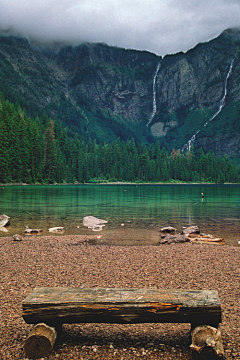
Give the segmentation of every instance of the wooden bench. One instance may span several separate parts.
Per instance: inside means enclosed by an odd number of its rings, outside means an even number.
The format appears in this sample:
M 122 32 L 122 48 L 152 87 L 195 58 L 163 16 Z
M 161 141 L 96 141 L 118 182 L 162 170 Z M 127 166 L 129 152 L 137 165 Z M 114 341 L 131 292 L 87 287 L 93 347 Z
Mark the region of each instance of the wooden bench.
M 25 344 L 25 350 L 27 357 L 31 357 L 38 352 L 40 357 L 43 357 L 42 351 L 46 352 L 50 352 L 53 348 L 56 337 L 56 329 L 60 328 L 63 323 L 118 323 L 125 324 L 148 323 L 192 323 L 192 329 L 201 326 L 206 326 L 217 329 L 218 325 L 221 321 L 221 305 L 219 300 L 217 291 L 207 290 L 194 290 L 126 289 L 104 288 L 77 288 L 55 287 L 51 288 L 45 287 L 37 287 L 23 302 L 22 307 L 24 320 L 30 324 L 37 324 L 30 333 Z

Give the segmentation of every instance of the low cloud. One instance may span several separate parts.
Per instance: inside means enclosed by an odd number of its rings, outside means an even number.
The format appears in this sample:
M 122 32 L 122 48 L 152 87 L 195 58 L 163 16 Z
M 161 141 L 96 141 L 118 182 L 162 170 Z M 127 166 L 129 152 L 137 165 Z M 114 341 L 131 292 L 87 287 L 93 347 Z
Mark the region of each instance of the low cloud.
M 240 0 L 150 0 L 60 0 L 1 0 L 0 7 L 0 29 L 5 30 L 11 29 L 29 38 L 46 42 L 59 41 L 78 43 L 85 41 L 90 42 L 102 42 L 115 46 L 151 51 L 160 55 L 185 51 L 199 43 L 215 37 L 226 28 L 240 26 Z

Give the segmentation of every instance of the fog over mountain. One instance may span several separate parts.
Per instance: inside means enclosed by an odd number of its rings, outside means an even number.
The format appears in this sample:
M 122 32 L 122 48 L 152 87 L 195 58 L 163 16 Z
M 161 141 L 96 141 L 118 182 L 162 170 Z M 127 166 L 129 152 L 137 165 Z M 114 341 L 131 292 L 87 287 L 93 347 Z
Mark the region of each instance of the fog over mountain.
M 76 44 L 82 42 L 101 42 L 115 46 L 149 51 L 161 55 L 185 51 L 199 43 L 216 37 L 225 29 L 231 27 L 240 27 L 239 15 L 240 11 L 240 4 L 239 0 L 157 0 L 134 0 L 130 1 L 126 0 L 47 0 L 27 0 L 23 1 L 13 0 L 0 0 L 0 30 L 18 33 L 29 38 L 46 42 L 59 41 L 71 42 Z
M 100 43 L 83 43 L 78 46 L 62 46 L 57 52 L 55 47 L 35 47 L 25 38 L 10 36 L 0 36 L 0 90 L 5 98 L 18 103 L 32 115 L 38 116 L 46 112 L 51 119 L 60 121 L 72 136 L 77 133 L 78 139 L 110 143 L 118 138 L 127 141 L 133 138 L 138 142 L 148 144 L 159 141 L 161 146 L 170 151 L 174 148 L 184 150 L 203 148 L 205 152 L 212 151 L 219 156 L 227 155 L 240 158 L 240 30 L 228 29 L 212 40 L 198 45 L 185 53 L 181 52 L 163 57 L 146 51 L 129 50 Z

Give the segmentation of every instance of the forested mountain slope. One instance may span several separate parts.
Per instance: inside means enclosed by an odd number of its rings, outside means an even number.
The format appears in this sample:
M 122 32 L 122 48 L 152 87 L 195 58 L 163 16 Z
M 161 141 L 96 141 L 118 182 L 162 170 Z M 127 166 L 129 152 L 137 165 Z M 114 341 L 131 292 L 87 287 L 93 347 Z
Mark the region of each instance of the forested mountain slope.
M 42 45 L 33 44 L 20 37 L 8 36 L 0 36 L 0 90 L 6 99 L 19 103 L 31 116 L 36 117 L 46 111 L 47 116 L 59 121 L 73 137 L 76 132 L 80 140 L 112 143 L 117 139 L 128 141 L 133 138 L 141 143 L 149 144 L 157 141 L 168 150 L 188 148 L 193 143 L 196 150 L 201 147 L 206 151 L 213 150 L 216 155 L 238 157 L 240 152 L 240 32 L 236 30 L 227 30 L 218 37 L 209 42 L 200 44 L 186 53 L 180 53 L 162 58 L 148 52 L 122 49 L 100 44 L 82 44 L 78 46 Z
M 212 153 L 205 154 L 201 149 L 196 154 L 191 150 L 184 154 L 175 150 L 169 153 L 157 143 L 147 146 L 141 143 L 136 144 L 134 139 L 125 142 L 118 139 L 109 144 L 97 144 L 95 140 L 90 144 L 86 142 L 80 142 L 76 135 L 73 139 L 68 137 L 65 129 L 60 126 L 58 122 L 50 119 L 44 114 L 40 117 L 32 118 L 19 106 L 11 103 L 0 94 L 0 183 L 16 183 L 20 182 L 29 183 L 78 183 L 106 181 L 154 182 L 177 181 L 188 181 L 200 182 L 204 181 L 215 182 L 240 182 L 239 168 L 230 161 L 228 157 L 218 158 Z

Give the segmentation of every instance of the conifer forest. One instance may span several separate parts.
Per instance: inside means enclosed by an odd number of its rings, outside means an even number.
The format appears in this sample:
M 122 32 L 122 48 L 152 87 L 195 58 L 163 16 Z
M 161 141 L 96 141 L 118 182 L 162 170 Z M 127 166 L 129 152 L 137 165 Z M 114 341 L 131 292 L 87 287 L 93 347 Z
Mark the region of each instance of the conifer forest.
M 0 180 L 2 184 L 9 183 L 46 184 L 115 182 L 119 181 L 126 182 L 203 182 L 224 183 L 228 182 L 235 183 L 240 181 L 239 166 L 226 156 L 219 158 L 211 152 L 205 153 L 200 149 L 195 153 L 193 146 L 190 151 L 183 152 L 178 149 L 173 149 L 170 153 L 158 142 L 148 145 L 138 143 L 133 139 L 126 141 L 118 139 L 110 143 L 97 143 L 96 140 L 90 141 L 80 141 L 77 135 L 69 136 L 66 129 L 61 126 L 60 122 L 51 120 L 44 112 L 41 116 L 34 118 L 30 117 L 25 110 L 21 108 L 19 104 L 14 104 L 5 99 L 1 93 L 0 98 Z

